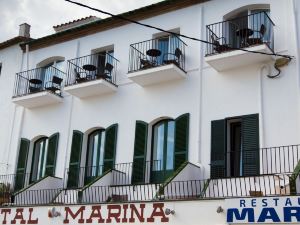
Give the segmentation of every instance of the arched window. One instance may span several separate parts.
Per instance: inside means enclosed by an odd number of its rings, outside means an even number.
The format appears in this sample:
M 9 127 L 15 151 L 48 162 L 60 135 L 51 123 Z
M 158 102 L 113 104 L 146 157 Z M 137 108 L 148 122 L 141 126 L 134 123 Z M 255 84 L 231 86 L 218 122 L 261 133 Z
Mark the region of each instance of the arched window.
M 103 129 L 98 129 L 89 134 L 88 139 L 88 143 L 86 155 L 86 168 L 85 183 L 89 183 L 91 181 L 96 177 L 101 175 L 103 171 L 104 156 L 105 140 L 105 130 Z
M 37 64 L 37 67 L 40 68 L 40 73 L 39 78 L 43 83 L 44 85 L 47 81 L 48 82 L 52 81 L 53 76 L 57 76 L 61 78 L 63 77 L 60 77 L 61 71 L 64 71 L 64 61 L 65 61 L 64 57 L 58 56 L 54 56 L 56 57 L 51 57 L 44 60 Z

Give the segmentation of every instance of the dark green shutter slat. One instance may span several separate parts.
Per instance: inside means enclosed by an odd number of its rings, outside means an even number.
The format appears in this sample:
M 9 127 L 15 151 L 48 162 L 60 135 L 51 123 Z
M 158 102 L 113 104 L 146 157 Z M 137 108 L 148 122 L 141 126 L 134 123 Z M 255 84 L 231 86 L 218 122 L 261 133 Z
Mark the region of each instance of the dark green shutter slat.
M 49 137 L 48 142 L 47 156 L 46 165 L 46 175 L 53 176 L 55 175 L 55 169 L 57 157 L 58 144 L 59 138 L 59 133 L 56 133 Z
M 116 123 L 105 130 L 105 141 L 103 167 L 103 172 L 108 171 L 106 170 L 112 169 L 114 168 L 115 160 L 116 149 L 117 141 L 117 136 L 118 126 Z
M 69 166 L 68 177 L 68 187 L 77 187 L 78 185 L 80 169 L 81 153 L 82 147 L 83 133 L 79 131 L 73 131 L 72 143 L 71 148 L 71 153 Z
M 26 173 L 27 161 L 30 143 L 30 141 L 26 139 L 22 138 L 20 143 L 19 154 L 18 158 L 16 174 L 15 181 L 15 185 L 14 190 L 16 191 L 21 189 L 24 187 L 24 183 L 26 178 Z
M 246 176 L 250 176 L 259 175 L 259 118 L 258 114 L 254 114 L 252 115 L 247 115 L 242 117 L 242 143 L 243 171 L 243 175 Z
M 145 181 L 145 172 L 146 158 L 147 144 L 148 128 L 148 124 L 142 121 L 136 121 L 135 137 L 134 148 L 133 168 L 132 175 L 132 183 L 141 183 Z
M 216 120 L 211 122 L 211 174 L 211 178 L 221 178 L 226 176 L 226 146 L 226 120 Z
M 189 132 L 189 114 L 183 114 L 175 120 L 175 139 L 174 158 L 174 169 L 177 170 L 184 162 L 188 161 L 188 152 Z

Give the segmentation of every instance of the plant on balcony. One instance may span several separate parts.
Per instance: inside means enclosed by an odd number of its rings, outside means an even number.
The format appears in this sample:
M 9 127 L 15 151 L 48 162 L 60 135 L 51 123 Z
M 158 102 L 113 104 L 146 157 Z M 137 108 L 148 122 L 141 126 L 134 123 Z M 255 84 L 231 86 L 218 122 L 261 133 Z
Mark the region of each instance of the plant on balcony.
M 9 203 L 10 201 L 10 184 L 8 184 L 0 183 L 0 205 L 4 204 L 5 203 Z

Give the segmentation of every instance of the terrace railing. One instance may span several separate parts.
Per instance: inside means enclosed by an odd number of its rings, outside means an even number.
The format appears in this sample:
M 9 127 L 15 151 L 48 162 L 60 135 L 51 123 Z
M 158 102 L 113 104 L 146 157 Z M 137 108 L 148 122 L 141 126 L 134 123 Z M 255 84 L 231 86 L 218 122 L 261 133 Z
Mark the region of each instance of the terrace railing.
M 44 91 L 49 91 L 54 94 L 61 96 L 62 82 L 66 74 L 55 67 L 51 66 L 49 67 L 45 67 L 37 68 L 30 70 L 18 73 L 16 75 L 13 97 L 18 97 L 27 95 Z
M 174 64 L 185 72 L 185 48 L 186 44 L 177 36 L 166 36 L 141 42 L 130 45 L 129 62 L 129 67 L 128 72 L 135 72 L 140 70 L 147 69 L 160 66 L 170 64 Z
M 245 167 L 250 163 L 252 168 L 256 170 L 256 175 L 280 174 L 281 173 L 293 173 L 298 165 L 300 167 L 300 145 L 291 145 L 287 146 L 282 146 L 241 151 L 230 151 L 223 154 L 215 154 L 211 157 L 216 161 L 211 161 L 211 170 L 214 170 L 217 174 L 211 176 L 224 177 L 235 177 L 242 176 L 241 172 L 243 175 Z M 229 164 L 235 168 L 230 168 Z M 234 175 L 231 173 L 235 173 Z
M 103 79 L 115 85 L 116 85 L 117 64 L 120 61 L 108 53 L 97 53 L 73 59 L 69 60 L 68 61 L 67 79 L 65 82 L 65 86 L 69 86 L 81 83 L 98 79 Z
M 93 186 L 82 189 L 44 189 L 27 191 L 21 194 L 12 195 L 9 202 L 1 202 L 5 205 L 31 205 L 74 204 L 95 204 L 111 202 L 138 202 L 173 200 L 190 200 L 213 199 L 227 198 L 246 197 L 260 197 L 292 195 L 300 195 L 300 190 L 292 189 L 291 174 L 275 174 L 269 175 L 247 177 L 216 179 L 177 181 L 172 181 L 168 183 L 143 184 L 133 185 L 111 186 Z M 0 192 L 0 196 L 8 196 L 7 193 Z M 300 184 L 299 176 L 296 181 L 297 185 Z
M 246 48 L 257 45 L 266 44 L 272 52 L 274 48 L 274 36 L 273 32 L 274 23 L 270 18 L 267 12 L 259 12 L 247 16 L 234 18 L 229 20 L 224 21 L 212 24 L 206 26 L 207 41 L 212 44 L 207 44 L 206 55 L 218 54 L 234 50 L 241 48 Z

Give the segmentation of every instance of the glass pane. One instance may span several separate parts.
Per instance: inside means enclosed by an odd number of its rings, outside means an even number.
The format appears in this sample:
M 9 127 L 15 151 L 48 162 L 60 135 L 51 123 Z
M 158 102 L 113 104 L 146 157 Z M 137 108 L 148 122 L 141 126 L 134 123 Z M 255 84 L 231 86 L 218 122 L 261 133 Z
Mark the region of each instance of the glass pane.
M 102 171 L 103 156 L 104 152 L 103 150 L 104 142 L 104 133 L 101 129 L 100 131 L 97 131 L 89 136 L 89 146 L 87 154 L 86 164 L 87 176 L 91 177 L 92 176 L 96 176 L 101 175 Z
M 175 122 L 173 121 L 169 121 L 168 124 L 167 145 L 167 149 L 166 164 L 166 170 L 172 170 L 174 167 L 174 145 L 175 127 Z
M 153 150 L 153 162 L 152 169 L 153 171 L 157 171 L 162 170 L 163 161 L 164 145 L 164 141 L 165 125 L 163 122 L 162 124 L 158 124 L 154 129 L 154 138 L 153 145 L 154 143 Z
M 31 170 L 32 176 L 32 181 L 35 181 L 45 176 L 46 159 L 47 155 L 45 151 L 46 149 L 46 140 L 48 139 L 43 139 L 38 141 L 37 141 L 34 146 L 34 154 L 32 160 L 32 172 Z
M 102 174 L 103 170 L 104 154 L 105 138 L 105 132 L 101 132 L 101 139 L 100 152 L 99 167 L 99 173 Z

